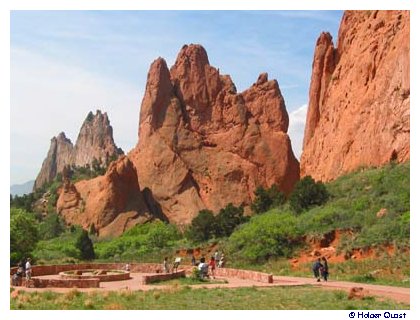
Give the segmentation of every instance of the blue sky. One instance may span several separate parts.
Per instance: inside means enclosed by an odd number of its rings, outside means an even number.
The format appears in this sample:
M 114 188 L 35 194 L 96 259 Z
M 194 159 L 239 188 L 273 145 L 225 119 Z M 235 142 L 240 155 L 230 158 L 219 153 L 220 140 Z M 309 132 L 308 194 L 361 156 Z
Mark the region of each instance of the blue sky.
M 139 110 L 149 66 L 154 59 L 161 55 L 171 67 L 182 44 L 199 43 L 206 48 L 210 62 L 224 74 L 230 74 L 240 92 L 253 84 L 261 72 L 268 72 L 269 78 L 278 80 L 291 120 L 289 131 L 296 157 L 300 157 L 301 146 L 314 46 L 321 31 L 329 31 L 335 40 L 342 14 L 342 11 L 11 11 L 11 184 L 24 182 L 35 178 L 47 153 L 51 138 L 63 130 L 74 143 L 83 120 L 89 111 L 99 109 L 108 112 L 117 145 L 127 152 L 136 145 Z

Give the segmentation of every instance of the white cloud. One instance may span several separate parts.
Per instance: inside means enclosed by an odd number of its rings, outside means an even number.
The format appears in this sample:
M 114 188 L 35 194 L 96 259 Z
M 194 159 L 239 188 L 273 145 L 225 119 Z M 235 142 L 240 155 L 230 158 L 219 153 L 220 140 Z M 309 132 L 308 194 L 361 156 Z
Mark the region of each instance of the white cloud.
M 307 110 L 307 104 L 305 104 L 300 107 L 289 114 L 289 128 L 288 133 L 290 137 L 294 153 L 297 159 L 300 159 L 301 153 L 302 153 L 303 141 Z
M 134 146 L 137 140 L 137 132 L 140 102 L 143 94 L 140 89 L 126 83 L 98 76 L 80 68 L 50 59 L 16 47 L 11 47 L 11 183 L 21 183 L 35 178 L 47 153 L 51 138 L 63 130 L 74 143 L 82 123 L 89 111 L 99 109 L 107 112 L 114 130 L 114 139 L 117 145 L 127 152 Z

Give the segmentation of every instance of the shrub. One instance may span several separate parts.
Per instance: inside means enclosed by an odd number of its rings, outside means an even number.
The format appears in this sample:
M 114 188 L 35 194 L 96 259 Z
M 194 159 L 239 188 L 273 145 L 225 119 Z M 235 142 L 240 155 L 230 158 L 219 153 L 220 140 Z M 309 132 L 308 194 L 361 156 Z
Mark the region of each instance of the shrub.
M 207 209 L 205 209 L 200 211 L 196 217 L 192 219 L 190 227 L 187 233 L 188 238 L 194 241 L 205 241 L 207 240 L 216 233 L 216 220 L 214 215 L 212 211 Z
M 313 178 L 309 176 L 306 176 L 297 183 L 290 197 L 290 204 L 295 213 L 299 213 L 313 206 L 320 205 L 324 204 L 328 199 L 329 195 L 325 186 L 322 182 L 315 182 Z
M 293 215 L 287 212 L 281 213 L 277 211 L 271 211 L 265 214 L 253 217 L 248 223 L 244 224 L 232 234 L 228 241 L 228 250 L 231 255 L 236 255 L 250 261 L 256 262 L 266 260 L 273 256 L 289 256 L 294 247 L 298 242 L 300 236 L 300 232 L 297 228 L 297 218 Z
M 11 257 L 10 261 L 11 265 L 16 264 L 20 260 L 30 255 L 32 251 L 35 247 L 39 239 L 39 235 L 37 226 L 37 222 L 33 214 L 26 211 L 22 209 L 11 208 L 10 227 L 10 251 Z
M 92 241 L 89 237 L 87 230 L 83 230 L 76 242 L 76 248 L 78 248 L 80 252 L 80 255 L 81 259 L 86 260 L 93 260 L 95 257 L 95 255 Z
M 60 234 L 64 232 L 65 228 L 64 222 L 60 216 L 58 214 L 54 213 L 49 213 L 39 225 L 39 232 L 40 238 L 45 240 L 54 238 L 59 236 Z
M 278 187 L 276 185 L 272 185 L 269 189 L 265 189 L 261 186 L 257 188 L 254 192 L 255 198 L 252 204 L 251 203 L 251 208 L 254 213 L 262 213 L 267 211 L 272 208 L 277 207 L 285 203 L 286 199 L 284 193 L 278 191 Z
M 220 210 L 219 214 L 215 217 L 216 231 L 216 235 L 220 237 L 226 237 L 230 236 L 236 227 L 241 224 L 248 220 L 243 214 L 244 212 L 243 206 L 236 207 L 230 202 L 226 207 Z

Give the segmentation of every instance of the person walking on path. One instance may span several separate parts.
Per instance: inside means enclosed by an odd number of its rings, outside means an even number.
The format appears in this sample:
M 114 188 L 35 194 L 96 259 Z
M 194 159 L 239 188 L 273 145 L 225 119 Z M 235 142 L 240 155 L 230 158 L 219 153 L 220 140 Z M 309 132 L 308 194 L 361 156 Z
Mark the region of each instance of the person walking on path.
M 328 280 L 329 272 L 328 263 L 326 258 L 324 256 L 322 259 L 323 262 L 322 263 L 321 274 L 325 282 L 326 281 Z
M 163 272 L 165 273 L 169 273 L 168 257 L 166 257 L 164 258 L 163 267 Z
M 211 259 L 209 265 L 211 273 L 211 274 L 213 277 L 214 280 L 215 278 L 215 274 L 216 262 L 215 257 L 211 257 Z
M 192 254 L 191 260 L 191 264 L 192 266 L 196 266 L 196 260 L 194 254 Z
M 322 266 L 321 261 L 321 260 L 322 259 L 318 258 L 313 265 L 312 269 L 314 274 L 314 276 L 317 280 L 317 282 L 320 282 L 320 270 Z
M 217 249 L 214 254 L 214 258 L 215 260 L 216 266 L 219 266 L 219 262 L 221 257 L 221 255 Z
M 27 258 L 27 261 L 25 265 L 26 284 L 26 286 L 29 286 L 29 282 L 30 282 L 32 275 L 32 269 L 31 262 L 31 258 Z

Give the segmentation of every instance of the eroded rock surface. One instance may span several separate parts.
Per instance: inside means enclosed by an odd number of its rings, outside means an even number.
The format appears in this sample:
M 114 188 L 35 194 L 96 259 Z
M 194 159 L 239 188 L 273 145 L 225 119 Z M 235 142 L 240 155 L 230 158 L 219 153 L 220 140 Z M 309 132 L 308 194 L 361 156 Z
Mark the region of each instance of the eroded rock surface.
M 301 161 L 301 176 L 310 175 L 317 180 L 327 181 L 363 166 L 378 166 L 394 161 L 401 162 L 408 161 L 410 154 L 410 40 L 410 22 L 409 11 L 346 11 L 341 22 L 338 38 L 338 46 L 334 47 L 331 35 L 323 32 L 317 42 L 315 49 L 303 150 Z

